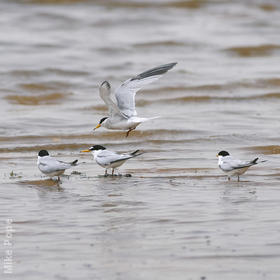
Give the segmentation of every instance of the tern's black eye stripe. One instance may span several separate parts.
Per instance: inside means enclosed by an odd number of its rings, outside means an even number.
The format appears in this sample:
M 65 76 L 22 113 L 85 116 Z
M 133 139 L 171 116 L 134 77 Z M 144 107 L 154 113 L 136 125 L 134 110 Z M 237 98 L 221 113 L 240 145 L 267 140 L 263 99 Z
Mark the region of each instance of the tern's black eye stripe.
M 101 119 L 99 123 L 100 124 L 101 124 L 107 119 L 109 118 L 107 117 L 105 117 Z
M 92 151 L 99 150 L 105 150 L 106 148 L 100 145 L 95 145 L 90 148 L 88 149 Z

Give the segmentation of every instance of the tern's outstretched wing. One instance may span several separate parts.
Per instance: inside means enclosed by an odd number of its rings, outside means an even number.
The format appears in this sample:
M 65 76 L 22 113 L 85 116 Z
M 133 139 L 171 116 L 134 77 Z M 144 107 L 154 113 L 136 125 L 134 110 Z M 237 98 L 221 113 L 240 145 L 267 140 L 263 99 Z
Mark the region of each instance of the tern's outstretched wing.
M 121 112 L 118 107 L 115 103 L 111 98 L 111 88 L 110 84 L 106 81 L 105 81 L 100 85 L 99 90 L 100 96 L 108 108 L 108 112 L 110 117 L 117 116 L 121 117 L 125 117 Z
M 138 115 L 135 109 L 135 96 L 136 92 L 146 85 L 150 84 L 159 78 L 165 73 L 176 65 L 178 63 L 169 63 L 149 70 L 142 73 L 126 81 L 115 91 L 115 95 L 119 109 L 125 116 L 129 117 Z
M 257 160 L 259 159 L 257 158 L 251 161 L 243 161 L 236 159 L 230 158 L 232 157 L 228 157 L 223 159 L 223 163 L 221 167 L 224 171 L 231 171 L 237 169 L 246 168 L 244 167 L 249 167 L 258 163 Z

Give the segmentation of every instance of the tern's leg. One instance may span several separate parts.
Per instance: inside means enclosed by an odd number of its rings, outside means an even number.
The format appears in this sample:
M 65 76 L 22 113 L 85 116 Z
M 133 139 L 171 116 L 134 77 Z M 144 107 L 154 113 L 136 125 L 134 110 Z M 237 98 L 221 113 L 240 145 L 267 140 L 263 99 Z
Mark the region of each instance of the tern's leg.
M 58 182 L 60 182 L 60 177 L 58 175 Z
M 238 177 L 238 183 L 240 180 L 239 175 Z
M 112 168 L 112 176 L 114 176 L 114 168 Z
M 107 177 L 108 176 L 107 171 L 107 169 L 105 169 L 105 172 L 104 177 Z
M 230 181 L 230 177 L 228 175 L 228 181 Z
M 128 137 L 129 133 L 136 128 L 132 128 L 128 130 L 126 134 L 126 137 Z

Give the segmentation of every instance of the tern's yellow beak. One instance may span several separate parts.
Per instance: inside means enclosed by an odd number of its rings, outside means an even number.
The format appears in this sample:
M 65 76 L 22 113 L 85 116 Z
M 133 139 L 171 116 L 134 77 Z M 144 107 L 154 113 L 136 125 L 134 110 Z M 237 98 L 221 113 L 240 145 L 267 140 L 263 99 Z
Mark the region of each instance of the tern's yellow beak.
M 99 124 L 93 129 L 95 130 L 101 126 L 101 124 Z
M 79 152 L 90 152 L 92 151 L 88 149 L 86 150 L 82 150 Z

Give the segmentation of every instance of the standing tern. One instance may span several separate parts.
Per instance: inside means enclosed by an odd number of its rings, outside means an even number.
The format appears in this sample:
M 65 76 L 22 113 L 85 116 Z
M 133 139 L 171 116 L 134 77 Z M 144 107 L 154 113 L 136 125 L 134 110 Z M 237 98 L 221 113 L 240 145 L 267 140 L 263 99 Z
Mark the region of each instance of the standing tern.
M 134 157 L 138 156 L 142 154 L 139 150 L 137 150 L 131 153 L 125 154 L 119 154 L 109 150 L 106 150 L 106 148 L 100 145 L 95 145 L 86 150 L 82 150 L 81 152 L 92 152 L 94 159 L 96 162 L 98 164 L 104 168 L 105 168 L 105 175 L 103 176 L 107 176 L 107 169 L 112 168 L 112 177 L 114 174 L 114 170 L 120 166 L 127 160 Z
M 63 174 L 65 170 L 77 165 L 78 160 L 74 160 L 74 161 L 69 163 L 67 162 L 60 161 L 50 156 L 49 155 L 48 151 L 44 150 L 40 150 L 42 151 L 39 151 L 38 156 L 37 165 L 40 171 L 50 177 L 58 176 L 58 181 L 60 181 L 60 177 L 59 176 Z
M 245 173 L 248 169 L 248 168 L 261 162 L 265 162 L 265 160 L 263 161 L 258 161 L 259 157 L 249 161 L 244 161 L 237 159 L 232 158 L 228 152 L 226 151 L 220 151 L 217 155 L 219 168 L 227 174 L 228 174 L 228 179 L 229 181 L 231 176 L 237 176 L 239 182 L 239 176 Z
M 94 129 L 94 130 L 102 126 L 108 129 L 119 130 L 127 130 L 126 137 L 128 136 L 130 131 L 134 130 L 139 124 L 148 120 L 155 119 L 153 118 L 142 118 L 138 117 L 135 107 L 135 98 L 136 92 L 146 85 L 150 84 L 161 77 L 165 73 L 176 65 L 178 63 L 169 63 L 146 71 L 134 77 L 129 79 L 123 83 L 121 85 L 115 92 L 114 94 L 116 101 L 115 103 L 111 97 L 111 87 L 109 82 L 105 81 L 100 85 L 99 90 L 100 96 L 108 107 L 109 116 L 101 119 L 99 123 Z

